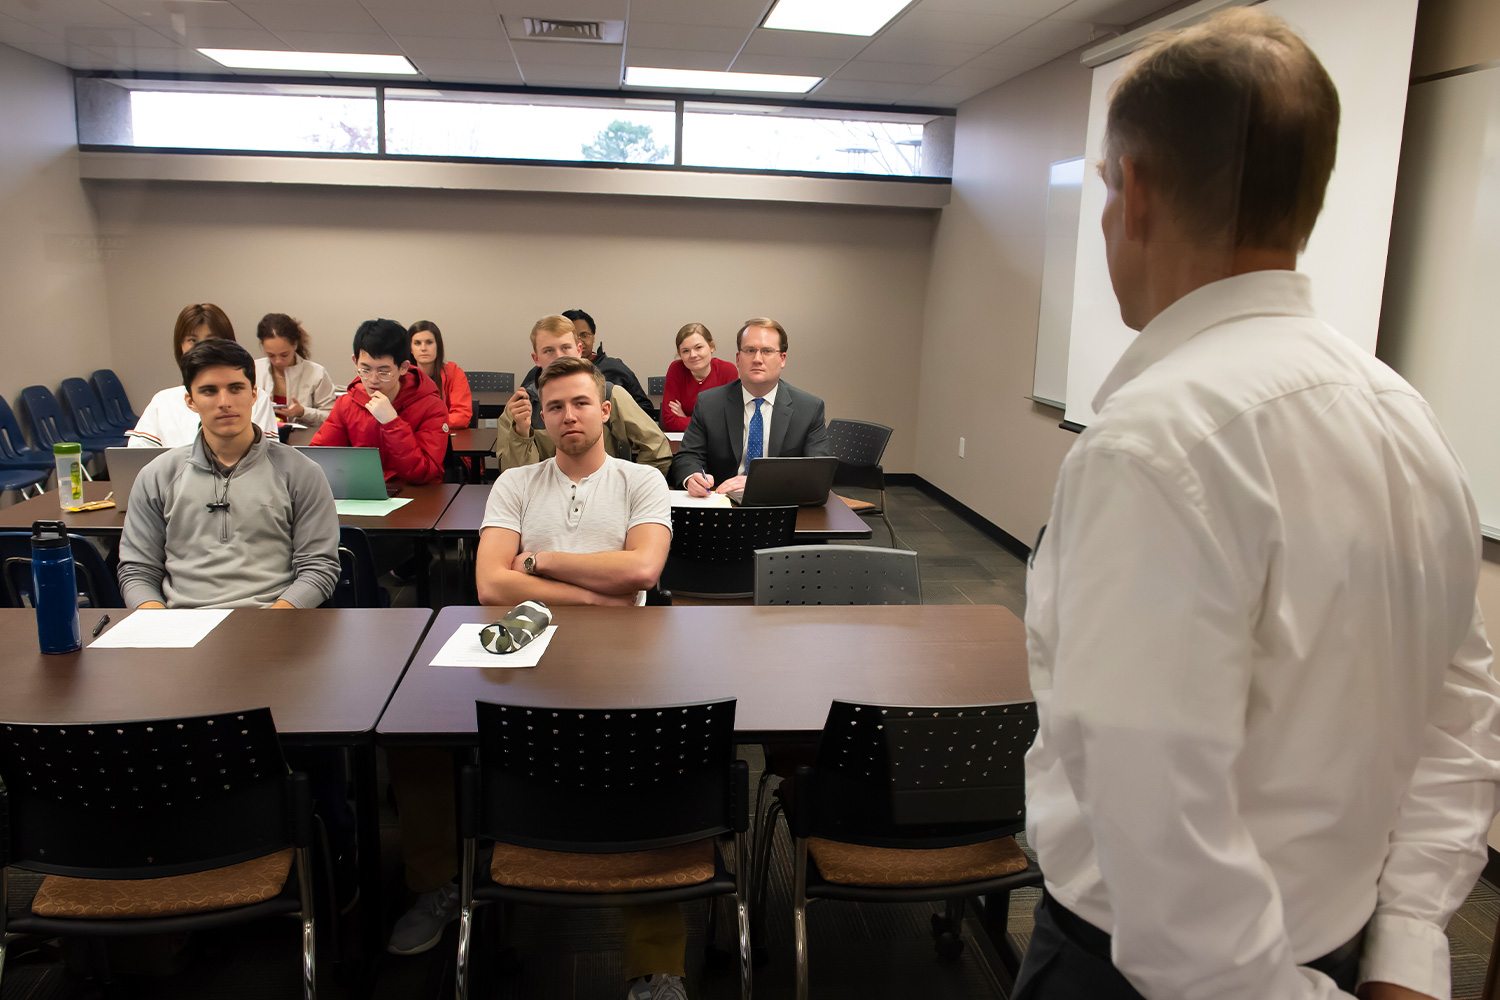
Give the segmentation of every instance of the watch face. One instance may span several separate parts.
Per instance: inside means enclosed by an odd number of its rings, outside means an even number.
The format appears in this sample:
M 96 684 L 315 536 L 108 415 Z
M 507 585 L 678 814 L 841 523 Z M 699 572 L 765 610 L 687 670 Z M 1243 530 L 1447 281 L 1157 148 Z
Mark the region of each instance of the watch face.
M 524 563 L 527 574 L 535 575 L 536 567 L 536 558 L 534 554 L 528 556 Z

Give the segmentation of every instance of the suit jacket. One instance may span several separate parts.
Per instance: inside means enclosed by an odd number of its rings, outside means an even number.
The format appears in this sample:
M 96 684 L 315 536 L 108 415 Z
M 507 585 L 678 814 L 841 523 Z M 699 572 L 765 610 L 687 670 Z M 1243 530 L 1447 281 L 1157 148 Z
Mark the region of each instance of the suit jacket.
M 743 456 L 745 421 L 741 381 L 701 392 L 682 440 L 679 452 L 673 462 L 669 483 L 673 489 L 680 489 L 684 480 L 694 472 L 707 471 L 717 484 L 735 476 Z M 823 400 L 796 388 L 782 380 L 779 386 L 772 411 L 765 457 L 829 456 Z

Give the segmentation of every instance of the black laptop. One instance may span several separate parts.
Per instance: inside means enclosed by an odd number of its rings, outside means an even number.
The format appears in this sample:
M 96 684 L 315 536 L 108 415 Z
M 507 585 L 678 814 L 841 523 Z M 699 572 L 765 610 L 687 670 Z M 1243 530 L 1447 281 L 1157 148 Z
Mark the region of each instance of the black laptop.
M 827 503 L 839 459 L 832 457 L 767 457 L 753 460 L 748 465 L 745 488 L 739 496 L 730 495 L 732 502 L 740 506 L 820 506 Z

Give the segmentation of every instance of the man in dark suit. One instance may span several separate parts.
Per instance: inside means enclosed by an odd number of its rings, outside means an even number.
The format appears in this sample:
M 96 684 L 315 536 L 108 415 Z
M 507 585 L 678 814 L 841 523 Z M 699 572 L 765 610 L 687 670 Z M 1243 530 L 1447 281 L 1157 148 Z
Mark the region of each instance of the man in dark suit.
M 710 492 L 735 493 L 743 490 L 748 462 L 758 457 L 829 456 L 823 401 L 780 380 L 788 346 L 786 330 L 772 318 L 749 319 L 738 331 L 736 359 L 740 380 L 701 393 L 673 464 L 669 482 L 700 498 Z

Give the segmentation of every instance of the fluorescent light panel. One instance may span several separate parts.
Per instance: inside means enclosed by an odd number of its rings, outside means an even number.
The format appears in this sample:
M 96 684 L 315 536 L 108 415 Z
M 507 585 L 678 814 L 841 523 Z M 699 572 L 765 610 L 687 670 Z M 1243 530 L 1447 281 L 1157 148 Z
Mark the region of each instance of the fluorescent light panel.
M 771 29 L 807 31 L 862 36 L 874 35 L 907 6 L 910 0 L 777 0 L 775 6 L 763 23 L 763 27 Z
M 790 93 L 805 93 L 821 81 L 822 77 L 638 67 L 626 67 L 625 84 L 631 86 L 670 89 Z
M 227 67 L 241 69 L 257 69 L 291 71 L 314 71 L 345 74 L 419 75 L 419 71 L 405 56 L 399 55 L 201 48 L 199 52 Z

